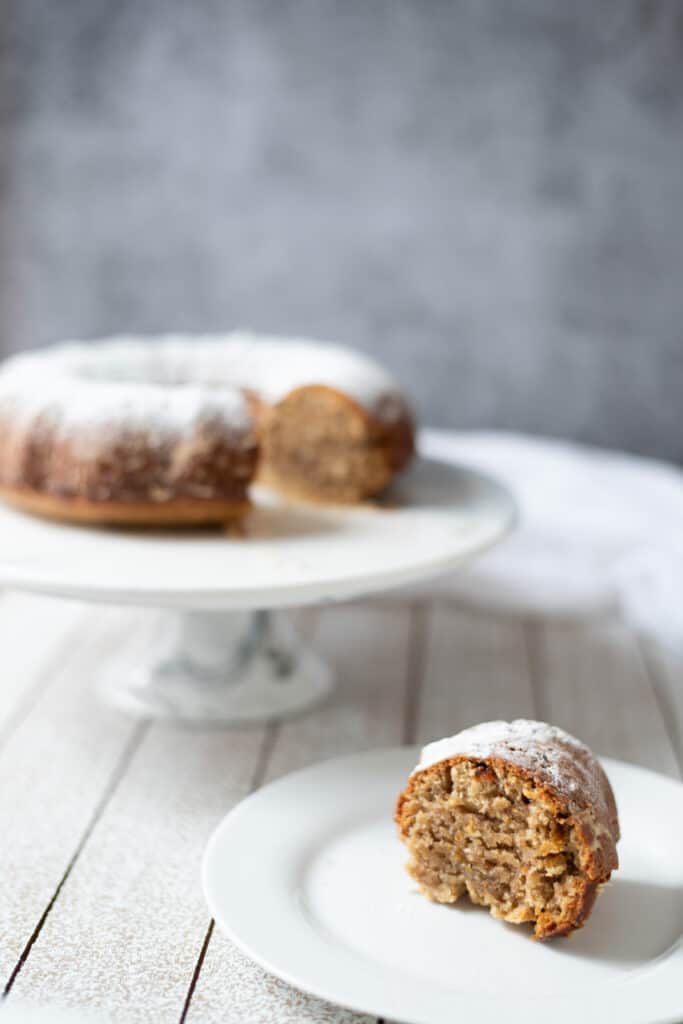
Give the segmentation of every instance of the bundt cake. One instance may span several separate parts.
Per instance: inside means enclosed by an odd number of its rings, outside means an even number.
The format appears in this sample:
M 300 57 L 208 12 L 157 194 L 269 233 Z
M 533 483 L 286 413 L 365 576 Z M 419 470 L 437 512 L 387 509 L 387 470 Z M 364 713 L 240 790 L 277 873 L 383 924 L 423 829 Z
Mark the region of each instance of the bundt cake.
M 111 523 L 180 525 L 237 519 L 248 509 L 248 485 L 256 478 L 294 496 L 330 502 L 355 502 L 379 493 L 411 458 L 415 433 L 408 403 L 389 374 L 369 358 L 346 348 L 300 340 L 235 333 L 225 336 L 166 336 L 154 339 L 120 337 L 89 343 L 68 343 L 12 357 L 0 368 L 0 497 L 28 511 L 67 520 Z
M 532 922 L 538 940 L 566 934 L 581 927 L 590 914 L 599 889 L 618 866 L 616 847 L 619 836 L 617 810 L 610 783 L 595 756 L 585 745 L 561 730 L 539 721 L 487 722 L 426 746 L 398 801 L 394 818 L 411 857 L 406 868 L 426 897 L 440 903 L 454 903 L 466 892 L 472 902 L 489 908 L 493 916 L 512 923 Z

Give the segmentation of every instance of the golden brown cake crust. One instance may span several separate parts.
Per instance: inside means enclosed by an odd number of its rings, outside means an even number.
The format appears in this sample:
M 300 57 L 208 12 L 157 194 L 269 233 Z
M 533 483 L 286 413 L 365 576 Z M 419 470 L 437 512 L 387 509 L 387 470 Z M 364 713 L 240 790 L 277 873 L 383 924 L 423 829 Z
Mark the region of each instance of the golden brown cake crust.
M 0 498 L 17 509 L 44 518 L 86 525 L 139 526 L 150 527 L 183 527 L 229 523 L 238 521 L 248 513 L 250 506 L 248 501 L 209 499 L 196 500 L 177 498 L 162 502 L 137 502 L 93 501 L 83 498 L 69 498 L 17 488 L 0 487 Z
M 27 427 L 0 418 L 0 496 L 21 510 L 43 517 L 78 523 L 183 526 L 230 521 L 245 515 L 249 508 L 247 485 L 255 470 L 258 449 L 255 436 L 246 431 L 235 435 L 217 421 L 206 421 L 161 438 L 137 425 L 135 429 L 120 425 L 94 440 L 53 430 L 39 418 Z
M 616 804 L 610 784 L 600 764 L 589 749 L 567 734 L 542 723 L 521 721 L 510 723 L 487 723 L 447 740 L 432 744 L 423 751 L 424 766 L 418 765 L 396 803 L 395 818 L 401 838 L 410 846 L 412 830 L 421 808 L 419 795 L 428 780 L 436 787 L 456 773 L 459 765 L 479 780 L 490 781 L 517 779 L 523 791 L 559 822 L 574 844 L 576 876 L 572 879 L 571 892 L 558 913 L 534 917 L 536 938 L 565 935 L 582 926 L 591 913 L 598 891 L 618 866 L 617 843 L 620 835 Z M 408 869 L 420 882 L 419 871 L 414 861 Z M 462 747 L 463 752 L 447 754 L 450 748 Z M 485 739 L 477 738 L 477 728 L 484 730 Z M 434 897 L 428 886 L 421 886 L 428 896 Z M 532 918 L 506 917 L 507 920 L 528 920 Z M 498 726 L 498 736 L 491 726 Z

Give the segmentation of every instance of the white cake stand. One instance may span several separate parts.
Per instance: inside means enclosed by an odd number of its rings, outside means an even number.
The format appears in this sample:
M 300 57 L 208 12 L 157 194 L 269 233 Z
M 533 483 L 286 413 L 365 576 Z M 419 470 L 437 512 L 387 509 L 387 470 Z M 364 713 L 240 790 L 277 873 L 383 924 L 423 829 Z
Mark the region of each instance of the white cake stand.
M 78 527 L 43 521 L 0 506 L 0 585 L 83 600 L 154 607 L 165 610 L 142 663 L 125 673 L 109 670 L 102 679 L 110 701 L 132 713 L 187 722 L 238 723 L 286 717 L 310 707 L 330 692 L 332 671 L 300 642 L 286 619 L 272 609 L 337 601 L 417 581 L 452 570 L 499 540 L 511 527 L 516 516 L 513 499 L 501 485 L 473 471 L 421 457 L 379 503 L 354 507 L 293 504 L 265 491 L 255 492 L 255 508 L 241 536 L 219 531 L 129 531 Z

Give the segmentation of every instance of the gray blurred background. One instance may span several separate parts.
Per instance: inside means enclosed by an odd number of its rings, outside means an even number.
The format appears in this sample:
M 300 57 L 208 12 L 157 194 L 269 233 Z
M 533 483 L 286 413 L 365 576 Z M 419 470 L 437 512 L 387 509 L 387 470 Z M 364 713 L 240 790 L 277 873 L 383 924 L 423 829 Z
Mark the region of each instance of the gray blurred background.
M 0 0 L 0 349 L 6 352 L 68 336 L 95 336 L 117 331 L 219 330 L 237 325 L 341 340 L 381 356 L 412 391 L 425 422 L 456 427 L 499 427 L 560 435 L 682 460 L 683 327 L 683 3 L 658 0 L 452 0 Z

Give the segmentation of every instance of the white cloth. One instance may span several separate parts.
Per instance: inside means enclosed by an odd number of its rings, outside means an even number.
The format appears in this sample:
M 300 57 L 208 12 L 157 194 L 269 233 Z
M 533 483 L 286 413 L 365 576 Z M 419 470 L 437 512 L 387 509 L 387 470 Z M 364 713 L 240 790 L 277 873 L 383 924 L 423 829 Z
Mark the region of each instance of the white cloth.
M 421 449 L 428 455 L 478 468 L 502 481 L 516 497 L 521 513 L 517 532 L 465 570 L 430 586 L 457 594 L 462 600 L 500 610 L 521 613 L 569 616 L 591 615 L 622 606 L 638 625 L 654 631 L 683 649 L 683 473 L 676 467 L 648 459 L 561 442 L 502 433 L 455 434 L 438 431 L 424 431 Z

